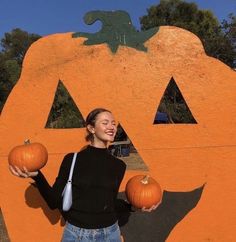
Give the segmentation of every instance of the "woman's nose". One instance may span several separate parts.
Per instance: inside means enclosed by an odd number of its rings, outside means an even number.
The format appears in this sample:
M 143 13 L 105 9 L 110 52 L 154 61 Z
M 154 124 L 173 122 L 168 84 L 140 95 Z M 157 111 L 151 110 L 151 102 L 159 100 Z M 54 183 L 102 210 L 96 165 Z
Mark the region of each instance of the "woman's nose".
M 108 127 L 108 129 L 113 130 L 114 130 L 114 127 L 111 123 Z
M 116 126 L 115 128 L 114 124 L 110 123 L 108 126 L 108 129 L 115 130 Z

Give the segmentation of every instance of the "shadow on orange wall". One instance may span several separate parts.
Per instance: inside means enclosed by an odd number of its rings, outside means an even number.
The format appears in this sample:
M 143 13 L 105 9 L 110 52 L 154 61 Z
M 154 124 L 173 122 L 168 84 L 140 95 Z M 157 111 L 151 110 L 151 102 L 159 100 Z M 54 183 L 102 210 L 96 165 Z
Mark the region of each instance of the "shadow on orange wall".
M 25 204 L 31 208 L 38 209 L 38 208 L 42 209 L 43 213 L 52 225 L 53 225 L 59 222 L 60 220 L 61 225 L 64 226 L 65 224 L 65 222 L 60 213 L 58 210 L 51 210 L 48 206 L 44 200 L 41 196 L 34 184 L 35 183 L 31 183 L 31 185 L 29 185 L 25 192 Z

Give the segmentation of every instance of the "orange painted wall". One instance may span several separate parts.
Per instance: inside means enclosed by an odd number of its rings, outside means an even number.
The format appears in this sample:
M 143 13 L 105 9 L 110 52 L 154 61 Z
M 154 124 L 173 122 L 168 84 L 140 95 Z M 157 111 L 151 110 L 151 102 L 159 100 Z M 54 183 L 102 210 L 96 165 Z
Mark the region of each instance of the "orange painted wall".
M 65 153 L 79 150 L 84 144 L 85 129 L 52 130 L 44 128 L 49 114 L 59 79 L 63 82 L 84 117 L 95 107 L 104 107 L 110 109 L 123 127 L 149 169 L 149 174 L 158 181 L 163 189 L 170 191 L 190 191 L 206 183 L 201 199 L 196 207 L 177 225 L 169 236 L 168 241 L 232 241 L 236 236 L 236 211 L 235 206 L 236 186 L 236 73 L 221 62 L 206 55 L 199 39 L 190 32 L 174 27 L 161 27 L 158 33 L 144 44 L 148 49 L 147 53 L 126 47 L 119 47 L 118 52 L 114 55 L 105 44 L 93 46 L 83 46 L 84 38 L 72 38 L 70 33 L 52 35 L 42 38 L 33 44 L 28 51 L 24 60 L 22 73 L 18 82 L 11 92 L 0 117 L 0 203 L 9 234 L 12 242 L 32 241 L 28 239 L 33 237 L 35 242 L 59 241 L 62 233 L 62 222 L 58 212 L 50 211 L 29 180 L 16 178 L 8 172 L 7 155 L 13 146 L 21 144 L 27 138 L 44 144 L 49 150 L 49 161 L 43 171 L 51 184 L 57 174 L 60 162 Z M 172 76 L 174 78 L 198 124 L 185 124 L 153 125 L 156 109 Z M 135 174 L 145 173 L 134 171 L 127 171 L 120 190 L 123 190 L 128 179 Z

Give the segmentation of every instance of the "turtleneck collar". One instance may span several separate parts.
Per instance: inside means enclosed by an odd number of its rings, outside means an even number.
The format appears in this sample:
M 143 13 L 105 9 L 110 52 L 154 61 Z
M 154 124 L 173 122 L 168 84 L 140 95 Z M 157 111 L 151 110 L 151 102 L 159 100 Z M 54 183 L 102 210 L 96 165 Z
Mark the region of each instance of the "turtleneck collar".
M 91 150 L 92 151 L 103 152 L 107 152 L 108 150 L 108 148 L 107 147 L 103 148 L 99 148 L 91 145 L 88 145 L 87 149 Z

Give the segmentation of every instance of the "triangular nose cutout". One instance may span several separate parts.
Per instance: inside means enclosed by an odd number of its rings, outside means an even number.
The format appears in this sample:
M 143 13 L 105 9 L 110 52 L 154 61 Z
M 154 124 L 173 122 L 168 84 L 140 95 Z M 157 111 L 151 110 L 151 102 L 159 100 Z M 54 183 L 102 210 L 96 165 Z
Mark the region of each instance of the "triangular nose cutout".
M 174 79 L 172 77 L 165 91 L 158 107 L 155 115 L 153 124 L 163 124 L 176 123 L 191 124 L 195 124 L 197 123 L 190 110 L 183 96 Z
M 143 160 L 134 146 L 132 142 L 120 124 L 119 124 L 117 128 L 117 133 L 115 137 L 114 141 L 109 147 L 111 154 L 121 159 L 126 163 L 128 171 L 129 170 L 145 170 L 147 171 L 148 169 Z
M 64 128 L 80 128 L 85 127 L 85 122 L 80 111 L 73 100 L 69 93 L 61 81 L 59 81 L 55 95 L 52 107 L 51 108 L 45 128 L 61 129 Z

